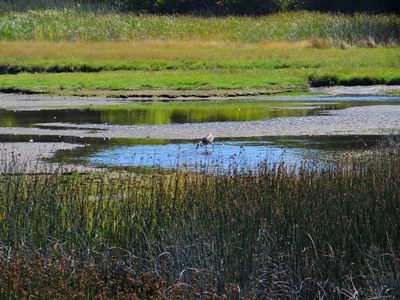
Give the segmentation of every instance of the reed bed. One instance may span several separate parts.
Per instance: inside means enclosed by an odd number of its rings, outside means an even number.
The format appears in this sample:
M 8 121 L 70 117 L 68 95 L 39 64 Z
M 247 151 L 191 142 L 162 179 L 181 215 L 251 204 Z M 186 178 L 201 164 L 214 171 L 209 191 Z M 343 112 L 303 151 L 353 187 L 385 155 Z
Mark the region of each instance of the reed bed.
M 254 43 L 268 41 L 284 41 L 291 42 L 307 40 L 322 40 L 331 45 L 352 45 L 365 46 L 388 45 L 398 45 L 400 33 L 400 19 L 395 15 L 379 15 L 357 14 L 352 16 L 337 14 L 327 14 L 311 12 L 298 12 L 282 13 L 260 17 L 211 17 L 207 18 L 190 16 L 163 16 L 108 13 L 84 10 L 78 7 L 56 10 L 34 10 L 23 12 L 7 12 L 0 15 L 0 39 L 5 40 L 51 41 L 115 41 L 138 40 L 182 40 L 221 41 L 247 43 Z
M 217 176 L 212 174 L 175 172 L 169 174 L 153 173 L 142 175 L 119 173 L 64 174 L 60 172 L 49 174 L 12 173 L 12 166 L 0 174 L 0 293 L 4 298 L 35 296 L 43 298 L 102 297 L 151 299 L 184 298 L 287 298 L 394 299 L 400 297 L 400 219 L 400 155 L 398 147 L 388 151 L 384 150 L 318 168 L 310 168 L 305 161 L 296 171 L 283 163 L 272 166 L 262 165 L 255 171 L 245 173 L 234 165 L 227 176 Z

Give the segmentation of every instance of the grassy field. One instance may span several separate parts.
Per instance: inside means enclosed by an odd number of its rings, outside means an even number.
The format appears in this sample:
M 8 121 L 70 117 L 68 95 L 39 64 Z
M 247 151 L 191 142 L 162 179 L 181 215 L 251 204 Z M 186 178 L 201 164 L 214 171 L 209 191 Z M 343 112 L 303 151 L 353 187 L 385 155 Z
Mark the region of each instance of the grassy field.
M 87 298 L 102 297 L 122 299 L 135 296 L 140 299 L 200 298 L 213 299 L 221 297 L 229 299 L 248 298 L 294 298 L 309 299 L 325 297 L 330 299 L 379 298 L 395 299 L 399 297 L 400 201 L 400 163 L 398 149 L 393 149 L 323 167 L 319 170 L 310 170 L 305 162 L 297 173 L 279 163 L 271 169 L 261 165 L 257 172 L 240 174 L 233 160 L 231 167 L 231 176 L 220 176 L 174 172 L 162 175 L 156 172 L 139 176 L 128 173 L 72 175 L 57 173 L 46 175 L 25 175 L 12 173 L 19 164 L 11 161 L 0 176 L 0 234 L 1 240 L 0 259 L 0 291 L 5 298 L 35 295 L 40 298 Z
M 200 95 L 228 94 L 277 93 L 291 91 L 305 91 L 309 85 L 400 84 L 400 55 L 398 50 L 400 21 L 396 15 L 361 15 L 350 16 L 301 12 L 282 14 L 256 18 L 246 17 L 204 18 L 185 16 L 120 15 L 89 12 L 76 9 L 65 9 L 61 11 L 44 10 L 19 13 L 3 13 L 0 18 L 0 90 L 7 92 L 27 92 L 57 94 L 129 96 L 155 94 L 179 95 L 190 89 Z
M 376 48 L 353 48 L 344 50 L 336 48 L 322 49 L 313 48 L 311 42 L 291 43 L 286 42 L 249 44 L 218 42 L 143 41 L 121 42 L 100 42 L 96 43 L 82 42 L 46 42 L 2 41 L 0 49 L 0 67 L 1 75 L 0 88 L 4 91 L 19 90 L 54 94 L 97 95 L 132 95 L 149 94 L 149 90 L 176 91 L 195 90 L 213 94 L 217 90 L 242 90 L 242 93 L 257 91 L 263 93 L 273 92 L 304 91 L 310 83 L 314 85 L 351 84 L 400 84 L 400 53 L 396 47 Z

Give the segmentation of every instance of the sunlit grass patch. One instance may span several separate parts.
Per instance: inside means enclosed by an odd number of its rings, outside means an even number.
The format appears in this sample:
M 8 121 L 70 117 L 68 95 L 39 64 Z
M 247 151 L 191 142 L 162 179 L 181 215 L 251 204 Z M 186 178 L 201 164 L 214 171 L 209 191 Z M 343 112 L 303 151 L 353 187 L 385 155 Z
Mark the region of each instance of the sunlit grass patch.
M 33 88 L 47 90 L 57 90 L 61 88 L 70 89 L 91 89 L 120 90 L 129 90 L 162 88 L 185 89 L 230 89 L 252 87 L 262 88 L 272 85 L 305 85 L 307 78 L 304 72 L 289 70 L 231 70 L 215 70 L 212 72 L 197 70 L 179 70 L 150 72 L 142 71 L 122 71 L 91 73 L 67 73 L 47 74 L 49 73 L 37 74 L 23 73 L 15 75 L 2 75 L 0 85 L 3 89 L 17 86 L 26 89 Z
M 281 90 L 303 90 L 307 87 L 309 82 L 314 86 L 343 84 L 348 85 L 393 84 L 399 84 L 400 74 L 396 68 L 383 68 L 378 70 L 373 68 L 344 69 L 340 68 L 335 69 L 329 68 L 320 70 L 291 68 L 275 69 L 239 69 L 230 68 L 226 69 L 184 70 L 186 69 L 151 71 L 107 71 L 91 73 L 22 73 L 15 75 L 1 75 L 0 89 L 5 90 L 19 89 L 27 91 L 51 93 L 62 93 L 66 91 L 92 91 L 96 94 L 96 91 L 136 91 L 164 89 L 169 90 L 219 90 L 252 89 L 260 91 L 277 88 Z

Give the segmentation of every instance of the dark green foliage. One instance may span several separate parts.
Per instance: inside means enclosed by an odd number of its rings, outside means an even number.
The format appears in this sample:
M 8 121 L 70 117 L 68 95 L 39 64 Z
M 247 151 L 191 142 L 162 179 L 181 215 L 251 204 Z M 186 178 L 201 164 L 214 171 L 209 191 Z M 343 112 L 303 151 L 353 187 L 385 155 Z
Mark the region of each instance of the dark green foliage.
M 346 0 L 335 0 L 331 1 L 319 0 L 208 0 L 204 1 L 184 0 L 177 1 L 169 0 L 122 0 L 118 3 L 127 9 L 139 12 L 162 13 L 211 13 L 215 15 L 223 15 L 227 14 L 240 15 L 263 15 L 268 13 L 302 9 L 322 11 L 351 13 L 358 12 L 373 12 L 377 13 L 386 12 L 400 12 L 400 5 L 398 1 L 394 0 L 386 0 L 382 1 L 372 0 L 367 1 L 359 0 L 350 2 Z M 115 1 L 110 3 L 115 4 Z
M 379 1 L 375 0 L 355 0 L 351 1 L 345 0 L 335 0 L 331 1 L 321 0 L 308 0 L 304 1 L 303 0 L 305 9 L 321 11 L 340 12 L 346 13 L 363 12 L 373 12 L 378 13 L 389 12 L 400 13 L 400 2 L 395 0 L 383 0 Z
M 400 13 L 400 7 L 399 1 L 395 0 L 358 0 L 354 1 L 340 0 L 324 1 L 326 0 L 206 0 L 202 1 L 190 0 L 181 0 L 177 1 L 171 0 L 102 0 L 98 1 L 90 0 L 82 0 L 78 1 L 66 0 L 43 0 L 39 1 L 29 0 L 0 0 L 0 8 L 7 10 L 45 9 L 77 6 L 90 10 L 100 10 L 105 11 L 109 10 L 125 12 L 173 14 L 188 14 L 215 15 L 263 15 L 269 13 L 296 10 L 309 10 L 350 13 L 359 12 L 382 13 Z
M 169 0 L 121 0 L 122 6 L 129 10 L 141 12 L 160 13 L 210 13 L 216 15 L 224 15 L 228 14 L 239 15 L 262 15 L 275 12 L 304 9 L 309 10 L 350 13 L 359 12 L 384 13 L 391 12 L 400 12 L 400 3 L 396 0 L 386 0 L 382 1 L 372 0 L 367 1 L 363 0 L 352 1 L 342 0 L 324 1 L 326 0 L 208 0 L 204 1 L 184 0 L 177 1 Z
M 39 66 L 22 66 L 4 65 L 0 65 L 0 74 L 16 74 L 24 72 L 33 73 L 41 73 L 45 72 L 50 73 L 73 72 L 98 72 L 102 70 L 102 68 L 88 65 L 66 66 L 59 66 L 57 65 L 45 67 Z
M 370 76 L 355 77 L 347 78 L 341 78 L 337 75 L 309 75 L 309 81 L 310 85 L 314 87 L 329 86 L 343 85 L 344 86 L 355 86 L 359 85 L 363 86 L 384 84 L 385 85 L 395 85 L 400 84 L 400 77 L 394 78 L 378 78 Z

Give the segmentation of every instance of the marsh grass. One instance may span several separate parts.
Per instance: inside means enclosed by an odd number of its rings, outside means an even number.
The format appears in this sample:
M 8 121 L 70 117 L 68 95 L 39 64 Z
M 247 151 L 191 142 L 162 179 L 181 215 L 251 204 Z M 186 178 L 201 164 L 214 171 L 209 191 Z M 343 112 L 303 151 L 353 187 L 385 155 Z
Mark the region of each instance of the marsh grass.
M 229 176 L 175 172 L 167 174 L 153 173 L 137 175 L 127 173 L 53 174 L 15 174 L 3 172 L 0 176 L 0 220 L 1 264 L 0 289 L 3 297 L 34 295 L 49 297 L 56 295 L 90 297 L 101 296 L 123 298 L 129 294 L 142 298 L 172 298 L 176 297 L 225 298 L 253 297 L 260 298 L 397 298 L 399 294 L 399 257 L 400 237 L 399 233 L 400 167 L 398 147 L 371 153 L 368 159 L 354 158 L 317 169 L 309 167 L 305 161 L 296 172 L 282 163 L 258 169 L 257 173 L 235 172 L 235 164 Z
M 373 41 L 379 45 L 397 45 L 399 41 L 399 18 L 395 15 L 377 15 L 357 14 L 353 16 L 337 14 L 327 14 L 307 12 L 301 12 L 283 13 L 260 17 L 213 17 L 207 18 L 187 16 L 165 16 L 122 14 L 85 10 L 76 7 L 57 10 L 32 10 L 24 12 L 13 12 L 3 13 L 0 17 L 0 37 L 4 40 L 74 41 L 141 40 L 192 40 L 223 41 L 247 43 L 253 43 L 267 41 L 302 41 L 312 39 L 323 39 L 334 45 L 343 42 L 353 45 L 361 45 L 362 41 Z

